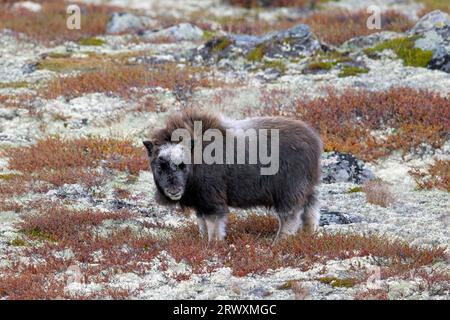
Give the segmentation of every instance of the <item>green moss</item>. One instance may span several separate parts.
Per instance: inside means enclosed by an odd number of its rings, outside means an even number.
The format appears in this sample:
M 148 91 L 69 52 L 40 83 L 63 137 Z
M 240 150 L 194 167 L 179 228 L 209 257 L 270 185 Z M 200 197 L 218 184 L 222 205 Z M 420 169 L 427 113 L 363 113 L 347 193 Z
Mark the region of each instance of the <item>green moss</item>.
M 297 280 L 288 280 L 288 281 L 284 283 L 277 287 L 278 290 L 287 290 L 292 289 L 292 287 L 299 281 Z
M 212 31 L 206 30 L 203 32 L 203 37 L 202 37 L 204 41 L 208 41 L 213 39 L 217 37 L 218 33 L 216 31 Z
M 0 174 L 0 180 L 6 181 L 10 181 L 20 176 L 19 174 L 7 173 L 9 174 Z
M 308 69 L 311 70 L 329 70 L 333 68 L 337 63 L 333 61 L 313 61 L 308 64 Z
M 261 62 L 265 54 L 265 49 L 264 45 L 259 45 L 254 48 L 254 49 L 247 53 L 246 58 L 248 61 L 255 62 Z
M 358 187 L 354 187 L 349 189 L 347 192 L 348 193 L 356 193 L 363 192 L 363 188 L 359 186 Z
M 212 51 L 215 53 L 219 53 L 223 51 L 231 45 L 231 40 L 226 37 L 221 37 L 216 40 L 216 42 L 212 48 Z
M 352 61 L 345 53 L 343 53 L 336 51 L 330 51 L 332 52 L 321 53 L 317 54 L 313 59 L 308 65 L 307 68 L 312 71 L 327 70 L 331 70 L 332 68 L 340 63 Z
M 27 242 L 21 238 L 19 237 L 17 237 L 11 241 L 10 244 L 11 245 L 17 247 L 26 246 L 27 244 Z
M 364 74 L 369 72 L 369 69 L 365 68 L 362 68 L 354 66 L 344 66 L 340 73 L 339 72 L 338 77 L 342 78 L 352 76 L 356 76 L 360 74 Z
M 35 229 L 28 230 L 25 232 L 30 238 L 38 240 L 45 241 L 56 242 L 56 239 L 50 234 L 43 231 L 39 229 L 35 228 Z
M 317 279 L 319 282 L 330 285 L 334 288 L 350 288 L 355 286 L 356 284 L 354 279 L 341 279 L 334 277 L 325 277 Z
M 419 48 L 415 48 L 415 42 L 419 37 L 409 37 L 405 38 L 399 38 L 386 41 L 379 44 L 374 47 L 364 50 L 369 55 L 389 49 L 395 52 L 398 57 L 403 60 L 405 66 L 418 67 L 427 67 L 431 60 L 433 55 L 432 51 L 423 50 Z
M 101 46 L 105 44 L 106 43 L 104 40 L 96 38 L 84 38 L 79 41 L 80 46 L 81 45 L 86 46 Z
M 265 61 L 264 64 L 264 68 L 270 68 L 278 70 L 281 73 L 285 73 L 287 69 L 287 68 L 284 62 L 280 60 L 273 60 L 269 61 Z
M 69 58 L 71 55 L 68 53 L 60 53 L 52 52 L 48 54 L 48 57 L 51 58 Z
M 13 89 L 21 88 L 25 88 L 29 86 L 31 84 L 25 81 L 18 81 L 16 82 L 10 82 L 0 83 L 0 89 L 7 88 L 15 88 Z

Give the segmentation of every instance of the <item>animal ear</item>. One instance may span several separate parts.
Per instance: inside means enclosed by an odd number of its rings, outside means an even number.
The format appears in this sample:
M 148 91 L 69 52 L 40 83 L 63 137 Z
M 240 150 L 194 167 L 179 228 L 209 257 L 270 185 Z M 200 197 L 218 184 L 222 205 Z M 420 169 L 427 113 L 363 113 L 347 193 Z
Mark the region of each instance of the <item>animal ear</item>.
M 153 155 L 152 154 L 153 148 L 153 143 L 150 141 L 143 141 L 143 144 L 145 147 L 149 156 Z

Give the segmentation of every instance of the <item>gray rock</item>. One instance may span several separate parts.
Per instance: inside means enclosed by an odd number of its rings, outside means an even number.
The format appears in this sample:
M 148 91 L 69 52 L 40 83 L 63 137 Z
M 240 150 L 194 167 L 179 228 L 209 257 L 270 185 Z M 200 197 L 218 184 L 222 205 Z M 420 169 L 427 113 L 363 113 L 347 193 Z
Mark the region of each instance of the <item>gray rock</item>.
M 118 13 L 113 13 L 108 23 L 105 32 L 115 34 L 113 33 L 134 32 L 138 32 L 150 27 L 155 26 L 156 22 L 149 17 L 139 16 L 124 12 Z
M 367 48 L 372 47 L 380 43 L 389 40 L 405 36 L 401 33 L 389 31 L 383 31 L 381 32 L 374 33 L 367 36 L 359 36 L 351 39 L 345 42 L 341 47 L 341 49 L 346 50 L 358 50 Z
M 420 35 L 426 32 L 435 30 L 437 28 L 441 28 L 446 25 L 450 25 L 450 16 L 447 14 L 439 10 L 435 10 L 422 17 L 416 24 L 413 28 L 408 31 L 408 34 L 413 35 Z
M 188 23 L 182 23 L 177 25 L 164 29 L 156 31 L 145 31 L 142 36 L 148 40 L 155 40 L 161 38 L 172 38 L 177 41 L 195 41 L 203 39 L 203 30 L 192 24 Z
M 261 36 L 234 34 L 228 34 L 222 37 L 216 38 L 209 41 L 201 47 L 196 49 L 192 57 L 196 61 L 198 56 L 204 61 L 215 63 L 223 59 L 235 60 L 242 57 L 246 58 L 250 55 L 259 56 L 256 60 L 263 57 L 274 58 L 284 58 L 305 56 L 309 56 L 322 49 L 322 45 L 310 30 L 309 26 L 302 24 L 286 30 L 273 32 Z
M 322 183 L 349 182 L 360 184 L 375 178 L 374 174 L 370 169 L 366 168 L 364 162 L 356 158 L 352 155 L 338 152 L 329 152 L 322 155 Z
M 450 16 L 443 12 L 436 10 L 426 15 L 421 19 L 417 23 L 407 34 L 411 36 L 419 36 L 415 43 L 415 46 L 423 50 L 432 51 L 433 55 L 428 67 L 430 69 L 439 70 L 450 73 Z
M 263 44 L 265 49 L 265 56 L 273 58 L 280 58 L 288 56 L 308 56 L 321 49 L 322 47 L 319 41 L 310 30 L 309 26 L 302 24 L 300 24 L 284 31 L 274 32 L 264 36 Z
M 319 225 L 321 226 L 333 224 L 341 224 L 339 225 L 346 224 L 359 223 L 363 221 L 363 220 L 360 216 L 352 214 L 339 212 L 335 211 L 331 211 L 321 210 L 321 215 Z

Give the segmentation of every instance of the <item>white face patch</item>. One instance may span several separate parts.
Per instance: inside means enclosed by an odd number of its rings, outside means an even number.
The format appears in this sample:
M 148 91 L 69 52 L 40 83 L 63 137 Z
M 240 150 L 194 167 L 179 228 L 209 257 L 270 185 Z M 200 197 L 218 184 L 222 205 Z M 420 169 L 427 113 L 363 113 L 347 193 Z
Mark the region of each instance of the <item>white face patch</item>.
M 182 163 L 190 163 L 190 152 L 181 144 L 172 144 L 168 143 L 168 144 L 163 145 L 160 147 L 159 156 L 162 157 L 175 164 L 178 165 Z

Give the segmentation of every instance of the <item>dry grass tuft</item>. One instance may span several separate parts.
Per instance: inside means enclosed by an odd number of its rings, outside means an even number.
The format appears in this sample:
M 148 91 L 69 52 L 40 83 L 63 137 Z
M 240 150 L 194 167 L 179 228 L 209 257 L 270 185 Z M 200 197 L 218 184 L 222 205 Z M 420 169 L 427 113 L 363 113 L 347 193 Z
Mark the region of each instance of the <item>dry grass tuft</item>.
M 208 77 L 207 70 L 191 67 L 180 68 L 172 64 L 168 64 L 160 66 L 154 66 L 150 70 L 148 66 L 138 65 L 128 66 L 112 65 L 108 68 L 82 73 L 74 76 L 64 77 L 59 77 L 51 81 L 43 92 L 43 96 L 48 99 L 52 99 L 62 96 L 70 98 L 76 97 L 85 94 L 98 92 L 115 94 L 124 97 L 129 97 L 136 94 L 136 90 L 152 87 L 162 87 L 173 91 L 180 87 L 188 87 L 192 88 L 203 87 L 208 88 L 222 86 L 223 82 Z
M 450 160 L 438 160 L 433 164 L 429 166 L 429 167 L 425 172 L 417 168 L 410 171 L 409 174 L 411 174 L 415 181 L 419 189 L 427 189 L 438 188 L 450 192 Z
M 364 194 L 365 192 L 367 202 L 373 204 L 378 205 L 384 207 L 388 207 L 393 204 L 395 200 L 392 192 L 390 189 L 389 185 L 381 180 L 374 180 L 368 182 L 364 184 L 363 188 Z

